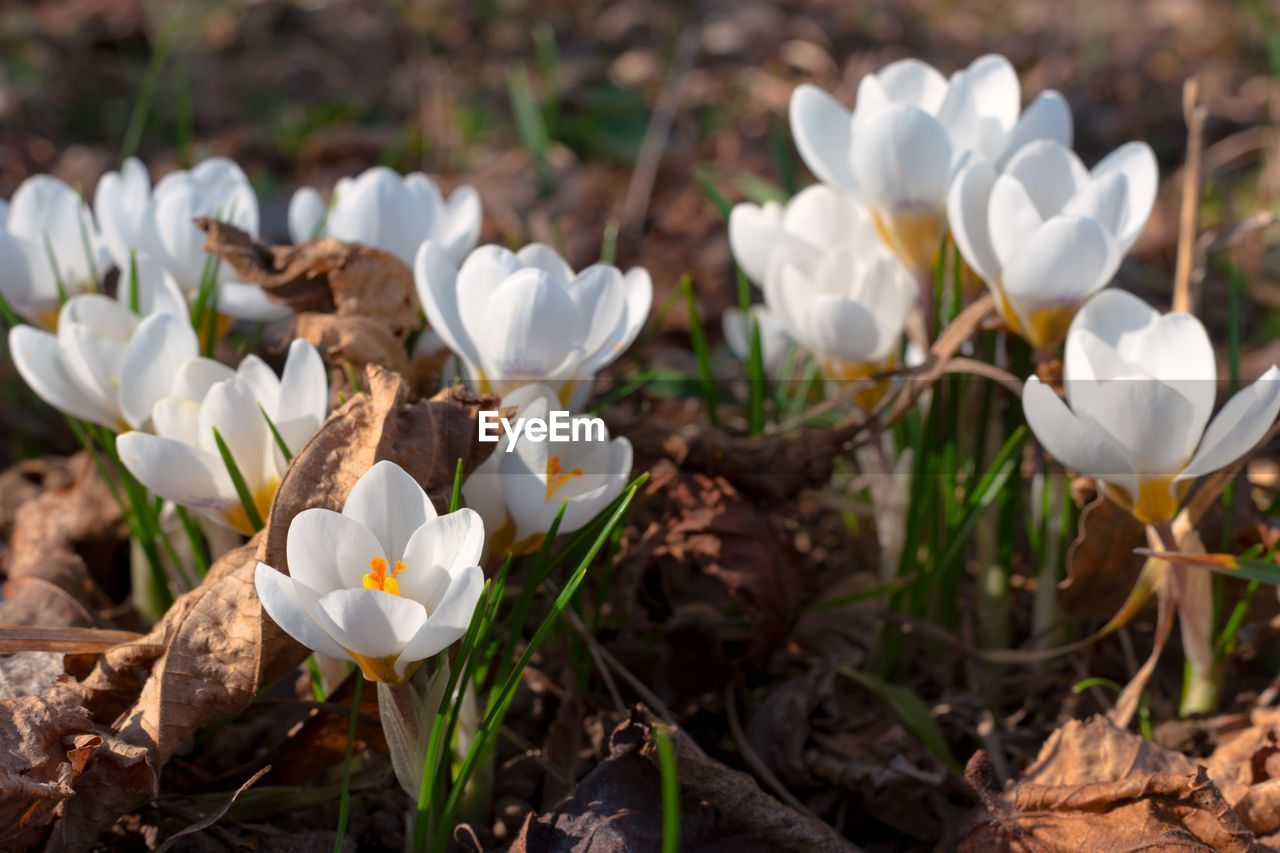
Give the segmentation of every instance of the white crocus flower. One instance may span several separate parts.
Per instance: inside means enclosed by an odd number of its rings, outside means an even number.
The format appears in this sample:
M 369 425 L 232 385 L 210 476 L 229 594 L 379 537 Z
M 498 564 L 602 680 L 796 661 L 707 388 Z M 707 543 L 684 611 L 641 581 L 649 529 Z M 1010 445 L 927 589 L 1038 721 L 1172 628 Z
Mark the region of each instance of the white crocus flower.
M 1107 290 L 1092 298 L 1076 316 L 1067 335 L 1064 367 L 1065 403 L 1052 389 L 1033 376 L 1025 383 L 1022 400 L 1027 421 L 1044 448 L 1065 466 L 1099 481 L 1104 492 L 1143 523 L 1160 524 L 1173 518 L 1183 495 L 1194 479 L 1229 465 L 1253 448 L 1274 422 L 1280 409 L 1280 372 L 1274 365 L 1260 379 L 1231 398 L 1212 421 L 1216 383 L 1215 355 L 1204 327 L 1191 314 L 1171 313 L 1163 316 L 1126 291 Z
M 466 632 L 485 582 L 478 564 L 484 542 L 484 525 L 477 513 L 466 508 L 440 517 L 420 485 L 398 465 L 384 460 L 371 467 L 352 488 L 341 513 L 321 508 L 306 509 L 291 520 L 286 543 L 289 576 L 261 562 L 256 566 L 255 585 L 265 611 L 286 633 L 315 652 L 357 663 L 369 679 L 386 684 L 403 684 L 420 664 L 459 640 Z
M 791 345 L 791 339 L 786 329 L 773 310 L 766 305 L 757 304 L 750 307 L 747 317 L 759 327 L 762 361 L 765 374 L 775 378 L 779 377 L 788 351 Z M 751 344 L 751 324 L 745 319 L 742 311 L 736 307 L 729 307 L 722 314 L 722 330 L 727 344 L 736 357 L 744 363 L 750 358 Z
M 457 270 L 442 247 L 430 240 L 419 249 L 414 266 L 418 294 L 431 327 L 463 363 L 468 382 L 479 392 L 505 394 L 526 384 L 544 383 L 553 387 L 567 407 L 576 411 L 585 403 L 595 374 L 620 356 L 635 339 L 643 325 L 652 301 L 652 283 L 645 269 L 633 268 L 625 274 L 608 264 L 596 264 L 577 273 L 550 247 L 534 243 L 515 253 L 495 245 L 480 246 Z
M 257 197 L 246 175 L 234 161 L 221 157 L 213 157 L 202 161 L 193 168 L 168 174 L 157 183 L 151 194 L 145 227 L 145 237 L 149 250 L 155 254 L 174 277 L 190 302 L 197 298 L 208 264 L 214 264 L 217 285 L 216 310 L 225 317 L 261 321 L 281 319 L 292 314 L 288 306 L 270 301 L 258 286 L 238 281 L 229 265 L 217 263 L 204 249 L 206 236 L 193 222 L 198 217 L 208 217 L 231 224 L 254 237 L 259 233 L 259 209 Z M 125 216 L 130 214 L 125 206 L 103 206 L 100 215 Z M 136 178 L 129 197 L 132 205 L 137 182 Z
M 764 286 L 766 301 L 791 336 L 816 357 L 828 381 L 859 381 L 895 367 L 906 321 L 916 303 L 916 287 L 906 269 L 893 257 L 878 247 L 869 252 L 847 247 L 818 254 L 792 248 L 777 252 L 772 259 Z
M 1155 155 L 1146 143 L 1130 143 L 1114 151 L 1089 172 L 1071 150 L 1055 142 L 1043 140 L 1026 145 L 1000 170 L 986 160 L 974 160 L 958 174 L 947 199 L 951 232 L 967 263 L 987 282 L 1009 327 L 1043 352 L 1055 349 L 1062 340 L 1074 314 L 1089 296 L 1106 286 L 1143 229 L 1155 201 L 1158 177 Z
M 879 238 L 869 212 L 852 194 L 817 183 L 801 191 L 784 205 L 772 201 L 762 205 L 742 202 L 734 207 L 729 218 L 730 245 L 736 263 L 750 281 L 763 285 L 772 255 L 781 249 L 796 248 L 818 253 L 847 246 L 878 248 Z
M 109 171 L 100 179 L 94 194 L 94 213 L 102 235 L 102 239 L 116 267 L 122 271 L 127 270 L 132 253 L 155 250 L 150 231 L 151 184 L 147 169 L 140 160 L 130 157 L 125 160 L 119 172 Z
M 28 321 L 42 328 L 53 330 L 62 303 L 69 297 L 98 290 L 107 262 L 90 210 L 76 191 L 62 181 L 47 175 L 35 175 L 23 181 L 10 201 L 8 213 L 0 230 L 0 291 L 15 311 Z
M 291 201 L 289 211 L 289 230 L 295 244 L 323 236 L 379 248 L 396 256 L 411 267 L 419 247 L 426 239 L 436 243 L 455 266 L 459 266 L 478 241 L 482 222 L 480 197 L 472 186 L 459 187 L 446 201 L 432 180 L 420 172 L 402 176 L 385 166 L 369 168 L 356 178 L 342 178 L 335 186 L 331 203 L 327 208 L 318 191 L 308 187 L 297 190 Z
M 250 536 L 254 532 L 249 518 L 217 446 L 214 429 L 220 434 L 244 479 L 260 518 L 265 520 L 288 463 L 271 428 L 272 423 L 291 454 L 298 452 L 325 419 L 328 398 L 327 375 L 319 354 L 311 344 L 298 338 L 291 344 L 282 377 L 278 378 L 256 355 L 247 357 L 236 372 L 210 359 L 192 358 L 178 369 L 167 394 L 156 401 L 153 411 L 156 435 L 130 431 L 116 442 L 123 465 L 150 491 L 176 503 L 202 510 L 209 519 Z
M 178 366 L 197 355 L 197 340 L 176 285 L 149 256 L 136 256 L 137 299 L 116 300 L 100 294 L 81 294 L 66 301 L 58 315 L 56 334 L 20 324 L 9 332 L 9 348 L 19 374 L 43 401 L 68 415 L 116 430 L 150 428 L 152 405 L 165 394 Z M 128 288 L 132 277 L 121 280 L 121 287 Z M 130 310 L 130 302 L 137 302 L 138 314 Z
M 504 434 L 492 455 L 468 477 L 462 488 L 466 504 L 479 512 L 491 533 L 491 549 L 525 554 L 539 548 L 562 506 L 566 508 L 557 533 L 572 533 L 588 523 L 621 494 L 631 473 L 633 453 L 630 442 L 624 437 L 610 439 L 602 421 L 578 414 L 571 419 L 577 424 L 577 440 L 555 440 L 533 441 L 522 431 L 511 451 L 509 440 Z M 518 418 L 546 420 L 561 404 L 552 388 L 528 384 L 504 398 L 502 404 L 518 408 Z M 593 433 L 592 420 L 603 430 L 603 434 Z
M 793 135 L 804 162 L 824 183 L 858 194 L 869 205 L 885 243 L 917 273 L 931 268 L 944 229 L 947 188 L 956 168 L 974 156 L 999 162 L 1033 139 L 1048 138 L 1071 144 L 1071 112 L 1058 92 L 1046 91 L 1019 117 L 1021 93 L 1017 74 L 1004 56 L 986 55 L 947 79 L 928 64 L 912 59 L 898 61 L 861 80 L 853 112 L 811 84 L 798 87 L 791 100 L 790 119 Z

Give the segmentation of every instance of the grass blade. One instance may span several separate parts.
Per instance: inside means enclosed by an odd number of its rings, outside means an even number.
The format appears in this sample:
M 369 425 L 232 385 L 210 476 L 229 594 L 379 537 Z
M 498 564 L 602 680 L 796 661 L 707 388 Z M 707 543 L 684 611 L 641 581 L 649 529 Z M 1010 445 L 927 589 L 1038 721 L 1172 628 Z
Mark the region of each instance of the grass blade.
M 670 735 L 662 725 L 656 725 L 652 728 L 657 749 L 661 779 L 662 821 L 663 826 L 662 845 L 662 853 L 680 853 L 680 785 L 676 758 Z
M 955 774 L 962 775 L 963 770 L 953 755 L 940 727 L 922 700 L 913 691 L 890 684 L 875 676 L 842 666 L 839 670 L 840 674 L 870 691 L 893 710 L 909 731 L 940 761 Z
M 249 523 L 255 532 L 262 530 L 263 522 L 254 502 L 253 496 L 240 470 L 225 441 L 215 426 L 212 430 L 217 448 L 235 488 Z
M 348 725 L 347 740 L 344 757 L 338 823 L 335 840 L 334 853 L 340 853 L 343 849 L 350 808 L 350 787 L 351 765 L 356 727 L 364 678 L 358 667 L 355 673 L 356 679 Z
M 685 273 L 677 287 L 683 288 L 686 297 L 691 343 L 698 365 L 700 382 L 706 403 L 710 423 L 713 427 L 718 426 L 715 385 L 711 367 L 709 350 L 702 324 L 691 277 Z

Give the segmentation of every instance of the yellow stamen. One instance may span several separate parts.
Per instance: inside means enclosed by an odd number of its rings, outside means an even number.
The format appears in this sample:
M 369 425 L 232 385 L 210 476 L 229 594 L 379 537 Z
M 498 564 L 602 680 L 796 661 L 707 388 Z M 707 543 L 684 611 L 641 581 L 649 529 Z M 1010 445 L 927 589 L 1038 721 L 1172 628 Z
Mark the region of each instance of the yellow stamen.
M 387 560 L 378 556 L 370 560 L 370 567 L 371 571 L 363 575 L 362 582 L 363 588 L 377 590 L 399 596 L 400 590 L 396 576 L 406 569 L 406 563 L 397 560 L 390 575 L 387 574 Z
M 557 491 L 572 479 L 584 475 L 582 470 L 579 466 L 569 470 L 563 469 L 558 454 L 552 454 L 548 460 L 546 474 L 547 481 L 546 490 L 546 499 L 550 500 Z
M 39 323 L 41 327 L 55 334 L 57 329 L 61 306 L 55 304 L 47 308 L 43 309 L 39 312 Z
M 1189 489 L 1190 481 L 1184 481 L 1174 485 L 1172 476 L 1143 477 L 1139 484 L 1139 491 L 1136 502 L 1128 490 L 1111 483 L 1102 483 L 1103 490 L 1112 501 L 1128 511 L 1139 521 L 1145 524 L 1157 524 L 1171 520 L 1176 516 L 1180 500 Z

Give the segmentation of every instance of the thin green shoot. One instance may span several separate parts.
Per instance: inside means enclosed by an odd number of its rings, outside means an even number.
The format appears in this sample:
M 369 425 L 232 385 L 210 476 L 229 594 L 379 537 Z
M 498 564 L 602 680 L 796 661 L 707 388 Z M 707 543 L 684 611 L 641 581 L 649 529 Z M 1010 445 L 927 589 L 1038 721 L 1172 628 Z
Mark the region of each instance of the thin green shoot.
M 216 426 L 212 430 L 215 443 L 234 486 L 250 526 L 256 532 L 261 530 L 263 526 L 263 521 L 256 506 L 253 496 L 241 471 L 229 448 Z
M 688 314 L 689 330 L 692 346 L 699 370 L 699 378 L 706 404 L 710 424 L 714 427 L 718 426 L 718 420 L 716 400 L 717 396 L 711 365 L 709 349 L 703 328 L 691 277 L 685 273 L 678 285 L 685 293 Z
M 680 847 L 681 816 L 680 809 L 680 784 L 676 756 L 670 735 L 662 725 L 655 725 L 652 731 L 657 750 L 660 775 L 663 831 L 661 853 L 679 853 Z
M 348 722 L 347 741 L 344 754 L 338 824 L 335 838 L 334 853 L 339 853 L 343 850 L 350 809 L 350 788 L 351 768 L 356 728 L 364 679 L 361 671 L 357 670 L 355 674 L 356 680 Z

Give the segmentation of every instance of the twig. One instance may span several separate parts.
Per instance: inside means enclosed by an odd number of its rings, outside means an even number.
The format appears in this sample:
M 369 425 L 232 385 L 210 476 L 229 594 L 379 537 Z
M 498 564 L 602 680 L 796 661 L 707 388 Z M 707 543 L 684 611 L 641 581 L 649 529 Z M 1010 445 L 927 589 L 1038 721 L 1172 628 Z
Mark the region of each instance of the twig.
M 157 848 L 156 853 L 164 853 L 172 848 L 175 843 L 181 838 L 207 829 L 224 816 L 235 802 L 239 795 L 255 783 L 271 769 L 271 765 L 265 765 L 239 787 L 222 806 L 202 819 L 169 837 L 161 846 Z
M 1174 311 L 1192 313 L 1195 307 L 1191 290 L 1197 222 L 1202 178 L 1203 128 L 1206 111 L 1204 107 L 1198 105 L 1199 86 L 1196 77 L 1188 78 L 1184 87 L 1183 98 L 1184 115 L 1187 125 L 1187 151 L 1184 175 L 1176 269 L 1174 280 L 1174 293 L 1172 306 Z
M 745 762 L 755 775 L 760 779 L 787 805 L 799 812 L 820 821 L 817 816 L 798 800 L 765 763 L 750 744 L 740 724 L 736 707 L 736 695 L 733 683 L 729 682 L 725 688 L 724 701 L 727 719 L 731 734 Z

